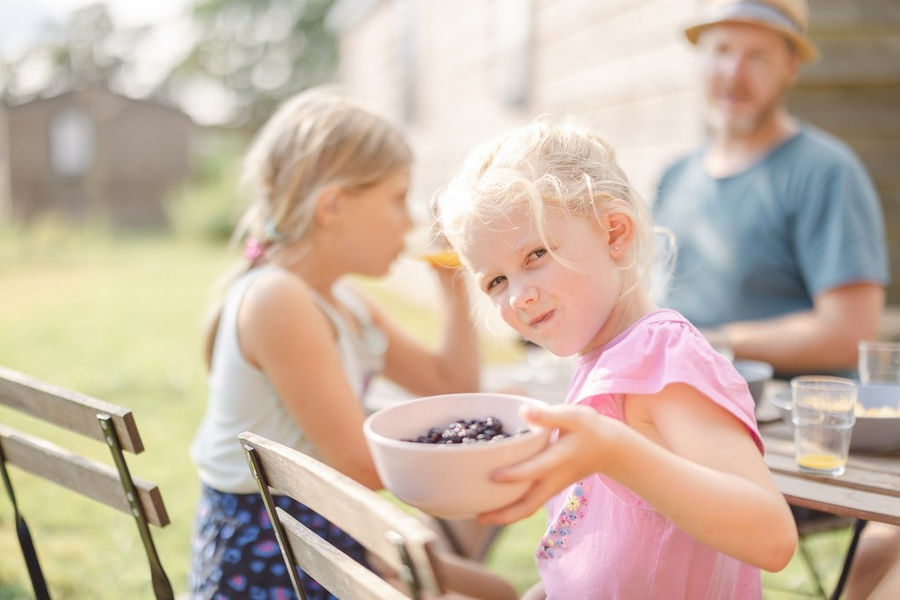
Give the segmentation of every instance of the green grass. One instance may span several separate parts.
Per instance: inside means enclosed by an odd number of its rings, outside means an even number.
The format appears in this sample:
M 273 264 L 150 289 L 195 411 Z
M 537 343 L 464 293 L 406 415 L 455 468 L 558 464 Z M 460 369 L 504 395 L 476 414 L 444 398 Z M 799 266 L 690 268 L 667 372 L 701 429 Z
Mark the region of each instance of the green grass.
M 148 451 L 129 460 L 133 474 L 158 483 L 170 514 L 171 526 L 153 532 L 162 561 L 177 592 L 185 591 L 191 528 L 198 483 L 186 451 L 204 407 L 205 375 L 201 359 L 203 320 L 213 284 L 228 264 L 228 251 L 222 246 L 182 241 L 156 233 L 122 238 L 99 229 L 81 233 L 47 222 L 28 230 L 0 228 L 0 364 L 56 384 L 132 408 Z M 147 565 L 132 519 L 12 469 L 17 496 L 29 522 L 54 598 L 108 600 L 151 598 Z M 537 579 L 532 552 L 542 532 L 543 517 L 541 513 L 504 529 L 487 562 L 523 591 Z M 31 598 L 31 590 L 12 526 L 12 511 L 4 493 L 0 492 L 0 600 Z M 796 558 L 781 574 L 765 574 L 766 597 L 782 599 L 813 597 L 803 562 Z M 849 534 L 843 530 L 810 538 L 811 549 L 830 589 L 834 584 Z M 437 333 L 434 317 L 428 310 L 402 303 L 383 288 L 372 284 L 369 288 L 427 340 Z M 63 445 L 82 448 L 101 460 L 109 459 L 106 449 L 95 442 L 67 437 L 0 408 L 0 422 L 48 431 Z M 507 348 L 488 344 L 484 355 L 493 361 L 510 356 Z
M 173 525 L 153 533 L 164 564 L 176 588 L 184 590 L 192 513 L 198 485 L 187 456 L 187 447 L 204 406 L 204 377 L 200 351 L 203 316 L 211 284 L 225 265 L 225 253 L 221 248 L 165 240 L 152 236 L 121 240 L 103 234 L 93 235 L 38 231 L 31 233 L 13 232 L 4 235 L 0 253 L 0 363 L 53 383 L 132 408 L 148 451 L 128 460 L 134 474 L 159 483 Z M 141 598 L 147 595 L 147 567 L 132 519 L 14 471 L 17 495 L 30 524 L 54 598 Z M 29 585 L 10 525 L 11 513 L 5 497 L 0 503 L 0 546 L 8 550 L 0 564 L 0 598 L 27 598 Z M 86 449 L 92 456 L 109 461 L 108 451 L 99 443 L 56 435 L 63 445 Z M 0 417 L 14 425 L 28 421 L 6 411 Z

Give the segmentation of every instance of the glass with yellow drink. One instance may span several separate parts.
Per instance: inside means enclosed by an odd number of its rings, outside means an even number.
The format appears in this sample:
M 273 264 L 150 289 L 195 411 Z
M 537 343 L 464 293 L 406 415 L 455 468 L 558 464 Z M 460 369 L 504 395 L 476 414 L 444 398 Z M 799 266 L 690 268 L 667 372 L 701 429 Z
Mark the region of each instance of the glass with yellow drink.
M 459 256 L 448 244 L 446 240 L 434 230 L 433 226 L 419 225 L 406 236 L 406 249 L 405 253 L 408 257 L 424 261 L 434 267 L 440 267 L 453 269 L 461 266 Z
M 456 268 L 462 266 L 458 255 L 455 251 L 448 249 L 439 251 L 422 255 L 422 259 L 425 260 L 434 266 L 441 266 L 447 268 Z
M 812 473 L 837 476 L 843 473 L 847 461 L 852 430 L 855 420 L 855 409 L 857 390 L 855 382 L 845 378 L 822 376 L 803 376 L 794 378 L 791 382 L 792 394 L 792 416 L 797 464 L 801 470 Z

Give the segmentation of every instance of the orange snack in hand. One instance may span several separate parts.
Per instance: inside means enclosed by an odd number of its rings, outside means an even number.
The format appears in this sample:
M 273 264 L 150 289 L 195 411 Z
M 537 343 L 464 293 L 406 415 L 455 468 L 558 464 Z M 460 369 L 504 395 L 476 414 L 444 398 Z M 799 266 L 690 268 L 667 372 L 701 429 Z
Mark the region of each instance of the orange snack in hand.
M 461 266 L 458 254 L 452 250 L 446 250 L 435 253 L 421 256 L 433 266 L 442 266 L 448 268 L 456 268 Z

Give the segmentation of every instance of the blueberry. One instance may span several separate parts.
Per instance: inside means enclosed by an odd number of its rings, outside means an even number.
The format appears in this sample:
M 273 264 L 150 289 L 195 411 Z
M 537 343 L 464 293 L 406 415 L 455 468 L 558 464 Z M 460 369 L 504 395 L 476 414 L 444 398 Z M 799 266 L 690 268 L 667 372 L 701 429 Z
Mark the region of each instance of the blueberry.
M 407 438 L 402 441 L 435 444 L 463 444 L 498 440 L 528 432 L 526 427 L 518 427 L 514 433 L 510 434 L 504 431 L 502 421 L 496 417 L 491 416 L 483 419 L 458 419 L 448 424 L 444 427 L 431 427 L 425 433 L 414 438 Z

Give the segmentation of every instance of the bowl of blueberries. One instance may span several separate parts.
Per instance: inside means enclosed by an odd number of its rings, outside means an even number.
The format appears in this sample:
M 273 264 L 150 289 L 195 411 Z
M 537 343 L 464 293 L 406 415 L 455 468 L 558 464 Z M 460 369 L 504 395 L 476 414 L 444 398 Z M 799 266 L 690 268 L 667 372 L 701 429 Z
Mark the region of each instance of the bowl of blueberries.
M 436 517 L 452 519 L 470 518 L 480 513 L 502 507 L 518 499 L 527 489 L 528 483 L 503 483 L 492 481 L 489 474 L 497 468 L 521 462 L 540 451 L 549 442 L 550 430 L 528 426 L 518 411 L 524 405 L 544 405 L 540 400 L 511 394 L 476 392 L 421 397 L 387 406 L 370 415 L 364 423 L 364 433 L 378 473 L 385 487 L 402 501 Z

